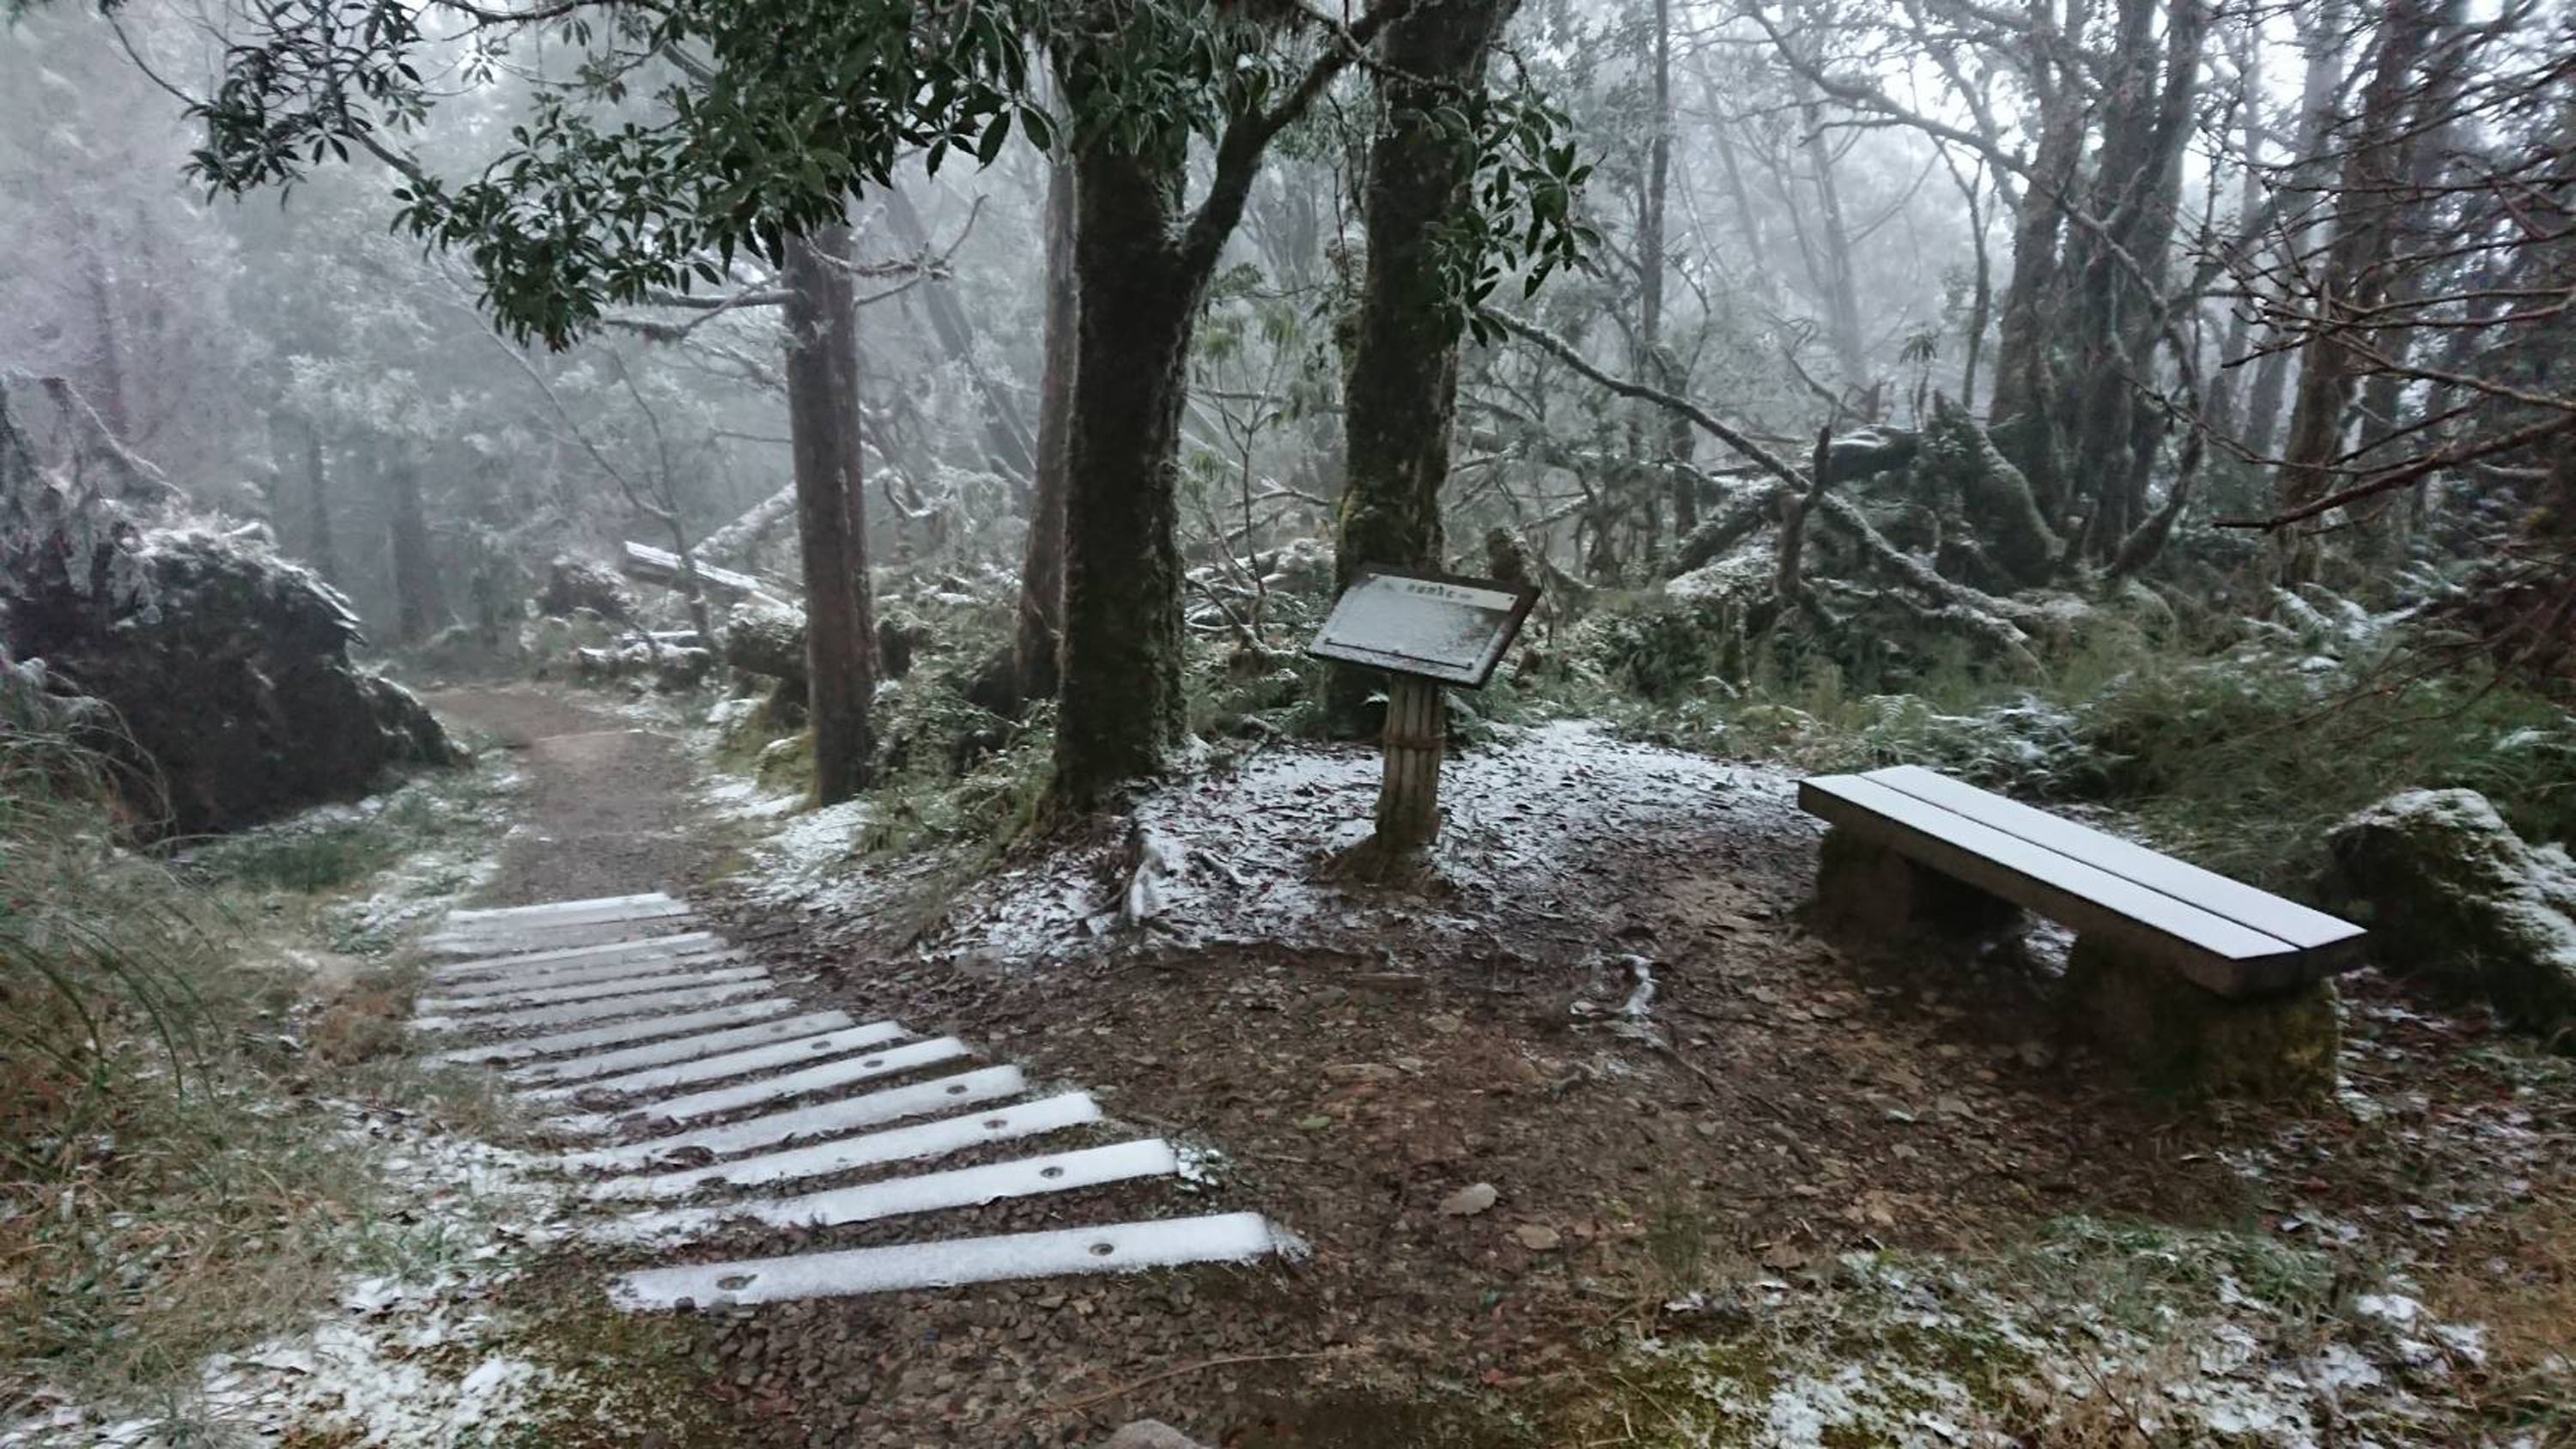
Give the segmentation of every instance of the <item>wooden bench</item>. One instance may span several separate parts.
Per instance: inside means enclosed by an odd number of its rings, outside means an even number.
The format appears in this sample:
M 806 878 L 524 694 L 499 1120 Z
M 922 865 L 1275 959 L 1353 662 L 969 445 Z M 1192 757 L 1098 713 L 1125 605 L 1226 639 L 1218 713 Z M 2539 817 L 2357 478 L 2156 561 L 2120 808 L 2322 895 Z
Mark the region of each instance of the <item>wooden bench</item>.
M 2025 909 L 2075 929 L 2078 941 L 2069 963 L 2070 1003 L 2096 1033 L 2172 1085 L 2264 1095 L 2297 1095 L 2332 1086 L 2337 1038 L 2332 976 L 2361 963 L 2366 932 L 2342 920 L 1920 767 L 1902 766 L 1862 774 L 1816 777 L 1800 782 L 1800 807 L 1830 823 L 1818 885 L 1817 912 L 1822 924 L 1885 940 L 1907 934 L 1970 935 L 2004 929 Z

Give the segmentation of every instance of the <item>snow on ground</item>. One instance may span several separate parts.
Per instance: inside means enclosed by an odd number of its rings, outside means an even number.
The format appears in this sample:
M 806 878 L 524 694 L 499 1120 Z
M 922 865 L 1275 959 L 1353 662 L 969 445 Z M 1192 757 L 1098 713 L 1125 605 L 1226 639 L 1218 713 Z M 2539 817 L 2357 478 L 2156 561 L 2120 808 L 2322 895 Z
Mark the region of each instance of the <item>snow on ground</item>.
M 302 1443 L 432 1449 L 489 1442 L 548 1381 L 535 1365 L 499 1346 L 503 1327 L 483 1306 L 492 1291 L 541 1250 L 565 1237 L 572 1200 L 562 1181 L 541 1175 L 534 1158 L 443 1132 L 419 1115 L 343 1103 L 345 1146 L 368 1157 L 389 1189 L 384 1217 L 352 1226 L 358 1258 L 383 1270 L 353 1277 L 342 1288 L 338 1313 L 299 1332 L 205 1361 L 195 1400 L 164 1416 L 109 1418 L 40 1390 L 26 1416 L 0 1426 L 0 1449 L 70 1449 L 74 1446 L 162 1449 L 203 1442 L 275 1445 Z
M 2262 1444 L 2267 1449 L 2361 1449 L 2417 1442 L 2456 1373 L 2478 1367 L 2474 1330 L 2431 1323 L 2411 1298 L 2367 1294 L 2347 1319 L 2317 1318 L 2304 1303 L 2266 1301 L 2242 1288 L 2236 1272 L 2309 1270 L 2260 1240 L 2221 1233 L 2153 1232 L 2074 1221 L 2034 1254 L 1992 1263 L 1898 1254 L 1849 1254 L 1832 1268 L 1833 1295 L 1777 1278 L 1748 1284 L 1743 1310 L 1768 1323 L 1769 1332 L 1714 1343 L 1649 1340 L 1633 1357 L 1622 1383 L 1644 1387 L 1675 1433 L 1638 1444 L 1724 1443 L 1744 1449 L 1818 1449 L 1848 1443 L 2009 1449 L 2037 1423 L 2055 1424 L 2073 1442 L 2092 1442 L 2077 1426 L 2093 1423 L 2118 1442 Z
M 1117 839 L 1011 859 L 965 885 L 941 884 L 944 925 L 924 936 L 925 949 L 1014 966 L 1073 956 L 1119 934 L 1164 946 L 1257 945 L 1381 957 L 1389 937 L 1509 953 L 1523 948 L 1526 924 L 1597 925 L 1620 897 L 1636 854 L 1680 851 L 1722 811 L 1763 811 L 1784 849 L 1802 849 L 1818 827 L 1796 811 L 1791 777 L 1623 739 L 1596 722 L 1570 722 L 1501 731 L 1497 742 L 1452 753 L 1443 774 L 1444 830 L 1433 860 L 1439 886 L 1426 896 L 1350 888 L 1329 876 L 1333 856 L 1367 836 L 1382 766 L 1374 747 L 1296 745 L 1268 749 L 1235 766 L 1163 785 L 1138 802 Z M 849 852 L 866 812 L 848 806 L 800 817 L 758 851 L 753 896 L 827 917 L 862 918 L 898 906 L 925 874 L 904 862 L 865 872 L 849 868 Z M 1155 860 L 1140 890 L 1135 865 L 1141 853 Z

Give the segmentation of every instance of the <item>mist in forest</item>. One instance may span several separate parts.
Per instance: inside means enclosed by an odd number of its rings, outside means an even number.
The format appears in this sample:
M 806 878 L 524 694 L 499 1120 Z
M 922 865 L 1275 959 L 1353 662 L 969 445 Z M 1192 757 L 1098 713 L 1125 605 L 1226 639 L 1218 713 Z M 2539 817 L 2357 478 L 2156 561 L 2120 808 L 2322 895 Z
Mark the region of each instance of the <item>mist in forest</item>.
M 2078 520 L 2102 560 L 2188 477 L 2205 496 L 2190 518 L 2263 513 L 2511 431 L 2543 362 L 2485 364 L 2557 329 L 2565 182 L 2549 170 L 2567 113 L 2554 7 L 2045 6 L 2008 17 L 1968 7 L 1698 6 L 1524 7 L 1501 33 L 1498 62 L 1561 108 L 1589 174 L 1575 202 L 1598 245 L 1534 298 L 1501 303 L 1611 372 L 1711 406 L 1746 437 L 1801 463 L 1815 428 L 1920 427 L 1941 398 L 2001 424 L 2049 392 L 2067 481 L 2036 479 L 2048 524 Z M 247 195 L 207 186 L 205 100 L 223 86 L 224 47 L 257 38 L 252 16 L 157 5 L 33 8 L 13 21 L 0 67 L 0 180 L 9 271 L 0 353 L 13 373 L 67 378 L 112 432 L 207 507 L 257 521 L 351 595 L 388 646 L 515 608 L 537 563 L 565 548 L 606 555 L 628 536 L 671 547 L 722 528 L 789 484 L 778 266 L 747 254 L 603 312 L 567 347 L 530 346 L 490 319 L 488 276 L 395 223 L 402 175 L 367 150 Z M 858 187 L 849 208 L 872 558 L 879 568 L 1008 575 L 1041 466 L 1049 155 L 1019 144 L 924 175 L 916 148 L 891 188 Z M 1338 413 L 1362 283 L 1371 95 L 1348 81 L 1274 147 L 1207 291 L 1181 433 L 1186 553 L 1201 562 L 1327 534 L 1346 468 Z M 1553 566 L 1595 583 L 1645 576 L 1747 460 L 1656 410 L 1592 389 L 1525 344 L 1468 349 L 1444 509 L 1453 541 L 1504 526 Z M 439 177 L 472 177 L 537 101 L 580 73 L 577 40 L 466 22 L 424 44 L 435 117 L 378 133 L 373 148 Z M 2475 472 L 2431 469 L 2371 529 L 2428 524 L 2442 488 L 2482 495 L 2511 453 Z M 2314 342 L 2344 353 L 2333 420 L 2292 427 Z M 609 116 L 654 114 L 642 57 L 635 89 L 602 104 Z M 1680 479 L 1662 499 L 1622 477 L 1640 457 Z

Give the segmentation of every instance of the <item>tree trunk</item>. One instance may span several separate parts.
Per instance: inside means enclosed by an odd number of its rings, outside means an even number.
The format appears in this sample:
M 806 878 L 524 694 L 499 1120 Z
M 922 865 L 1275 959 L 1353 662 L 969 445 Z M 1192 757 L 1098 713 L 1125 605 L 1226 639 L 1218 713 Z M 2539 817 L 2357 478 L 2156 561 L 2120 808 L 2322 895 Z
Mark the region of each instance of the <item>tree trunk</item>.
M 1206 277 L 1189 275 L 1175 242 L 1185 166 L 1178 149 L 1125 153 L 1109 138 L 1093 137 L 1075 147 L 1075 262 L 1079 300 L 1067 482 L 1059 723 L 1053 788 L 1057 809 L 1078 814 L 1102 806 L 1126 785 L 1158 773 L 1184 736 L 1182 569 L 1177 546 L 1177 454 L 1187 352 Z
M 2326 253 L 2278 482 L 2277 508 L 2285 513 L 2324 497 L 2332 489 L 2360 371 L 2359 322 L 2386 292 L 2385 261 L 2391 240 L 2391 194 L 2406 179 L 2409 81 L 2434 26 L 2438 0 L 2395 0 L 2382 14 L 2377 58 L 2362 100 L 2356 132 L 2345 145 L 2333 239 Z M 2284 583 L 2313 580 L 2319 560 L 2313 526 L 2297 526 L 2277 534 Z
M 315 571 L 326 581 L 336 581 L 339 575 L 324 449 L 320 428 L 309 418 L 300 419 L 302 429 L 306 511 L 307 555 Z
M 806 613 L 808 712 L 812 732 L 816 803 L 828 806 L 849 799 L 866 784 L 872 744 L 869 715 L 875 670 L 859 429 L 855 298 L 850 275 L 840 264 L 850 256 L 849 227 L 830 225 L 790 241 L 785 257 L 787 347 L 785 364 Z
M 795 513 L 796 489 L 791 483 L 751 507 L 733 521 L 710 533 L 699 542 L 694 555 L 698 560 L 744 560 Z
M 2101 151 L 2088 205 L 2099 226 L 2078 228 L 2067 245 L 2078 276 L 2072 318 L 2074 373 L 2060 397 L 2059 412 L 2072 431 L 2070 490 L 2090 490 L 2088 553 L 2107 560 L 2147 514 L 2147 487 L 2164 420 L 2147 402 L 2165 319 L 2160 293 L 2180 201 L 2183 157 L 2194 127 L 2201 54 L 2210 15 L 2207 0 L 2171 0 L 2160 39 L 2157 0 L 2117 0 L 2117 47 L 2101 115 Z
M 94 220 L 84 216 L 84 280 L 96 332 L 97 410 L 108 431 L 120 443 L 132 442 L 132 421 L 114 281 L 107 264 L 106 242 Z
M 2237 235 L 2230 250 L 2239 260 L 2250 260 L 2256 244 L 2255 224 L 2264 203 L 2261 156 L 2267 133 L 2262 117 L 2261 33 L 2258 27 L 2246 26 L 2239 31 L 2236 46 L 2239 75 L 2239 117 L 2243 150 L 2237 211 Z M 2222 438 L 2238 438 L 2239 429 L 2234 404 L 2242 389 L 2241 363 L 2250 347 L 2254 306 L 2248 301 L 2231 305 L 2228 326 L 2219 350 L 2220 367 L 2213 370 L 2205 392 L 2203 412 L 2210 431 Z
M 418 644 L 439 627 L 445 615 L 437 567 L 416 464 L 405 445 L 399 444 L 385 474 L 391 500 L 390 543 L 397 608 L 396 640 L 404 644 Z
M 932 329 L 944 353 L 967 372 L 982 401 L 986 425 L 985 451 L 989 464 L 1020 486 L 1031 478 L 1036 467 L 1033 444 L 1016 400 L 985 371 L 974 355 L 972 324 L 949 279 L 933 276 L 924 281 L 921 292 Z M 926 253 L 929 243 L 927 231 L 912 203 L 900 188 L 888 188 L 883 194 L 887 219 L 899 243 L 917 253 Z
M 1341 506 L 1336 551 L 1337 586 L 1346 588 L 1364 566 L 1439 567 L 1443 545 L 1439 493 L 1447 478 L 1455 414 L 1460 316 L 1448 295 L 1440 266 L 1439 233 L 1464 203 L 1476 158 L 1443 135 L 1433 113 L 1458 91 L 1480 86 L 1488 52 L 1515 0 L 1449 0 L 1416 8 L 1389 26 L 1382 43 L 1384 119 L 1372 142 L 1365 194 L 1366 265 L 1355 344 L 1345 392 L 1346 484 Z M 1328 679 L 1327 713 L 1337 730 L 1356 734 L 1376 673 L 1336 664 Z
M 1814 89 L 1803 73 L 1792 73 L 1791 86 L 1803 133 L 1801 145 L 1817 200 L 1819 236 L 1808 254 L 1812 281 L 1825 304 L 1827 328 L 1844 389 L 1855 391 L 1866 388 L 1870 382 L 1856 289 L 1849 232 L 1839 192 L 1832 145 Z M 1791 14 L 1803 17 L 1806 7 L 1792 4 Z
M 1072 165 L 1060 159 L 1051 163 L 1045 202 L 1045 300 L 1042 370 L 1034 479 L 1023 564 L 1015 646 L 1016 692 L 1022 702 L 1056 695 L 1064 608 L 1064 566 L 1067 480 L 1078 347 L 1079 294 L 1075 270 L 1076 192 Z
M 2072 197 L 2087 137 L 2082 96 L 2075 77 L 2058 75 L 2053 0 L 2034 4 L 2028 82 L 2033 93 L 2038 137 L 2014 226 L 2012 266 L 2000 311 L 1989 418 L 1994 424 L 2033 414 L 2045 405 L 2051 392 L 2045 335 L 2060 279 L 2060 233 L 2065 227 L 2063 208 Z M 2044 433 L 2036 447 L 2025 447 L 2015 460 L 2053 495 L 2057 482 L 2054 468 L 2034 469 L 2034 463 L 2046 464 Z
M 2299 186 L 2322 179 L 2343 78 L 2344 27 L 2349 16 L 2347 0 L 2328 0 L 2314 11 L 2294 6 L 2293 19 L 2304 19 L 2300 41 L 2306 53 L 2294 163 L 2289 183 Z M 2277 335 L 2267 339 L 2275 344 L 2254 366 L 2254 377 L 2247 388 L 2241 426 L 2243 445 L 2256 458 L 2270 453 L 2277 437 L 2297 348 L 2281 345 Z M 2284 232 L 2294 255 L 2304 255 L 2314 222 L 2285 217 Z M 2299 209 L 2312 215 L 2319 203 L 2311 199 Z
M 1654 0 L 1655 24 L 1652 76 L 1653 132 L 1650 139 L 1640 229 L 1641 311 L 1640 338 L 1648 367 L 1638 369 L 1639 375 L 1653 377 L 1667 392 L 1687 393 L 1687 381 L 1663 333 L 1668 252 L 1669 190 L 1672 133 L 1670 0 Z M 1663 416 L 1665 457 L 1686 466 L 1671 470 L 1668 486 L 1676 540 L 1688 536 L 1698 525 L 1697 483 L 1688 470 L 1696 440 L 1686 420 Z M 1632 426 L 1644 433 L 1653 419 L 1642 410 Z

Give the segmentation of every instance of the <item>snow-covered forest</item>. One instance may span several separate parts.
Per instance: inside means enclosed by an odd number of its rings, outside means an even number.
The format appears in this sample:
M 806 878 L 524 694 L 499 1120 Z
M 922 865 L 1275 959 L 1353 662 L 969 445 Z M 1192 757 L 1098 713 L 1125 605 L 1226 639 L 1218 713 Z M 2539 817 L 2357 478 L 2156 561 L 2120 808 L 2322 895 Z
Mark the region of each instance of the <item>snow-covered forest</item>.
M 0 1444 L 1100 1444 L 1327 1445 L 2576 1445 L 2576 13 L 2561 0 L 1784 0 L 958 0 L 15 1 L 0 17 Z M 1339 599 L 1378 569 L 1437 576 L 1528 610 L 1491 675 L 1383 672 L 1308 653 Z

